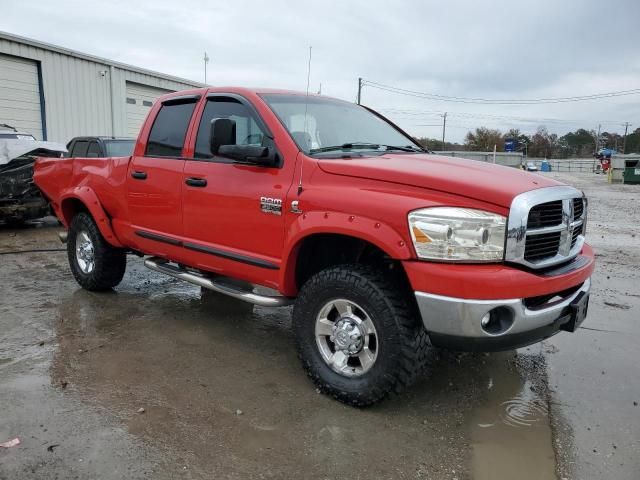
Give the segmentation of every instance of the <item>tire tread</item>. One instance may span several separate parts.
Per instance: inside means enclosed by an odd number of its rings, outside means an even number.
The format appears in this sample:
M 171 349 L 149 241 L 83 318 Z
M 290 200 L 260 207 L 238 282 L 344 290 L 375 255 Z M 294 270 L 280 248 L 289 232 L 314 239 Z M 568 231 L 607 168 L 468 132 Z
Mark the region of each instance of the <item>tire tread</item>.
M 304 316 L 310 313 L 305 311 L 313 298 L 328 285 L 339 284 L 343 286 L 351 285 L 365 294 L 380 298 L 385 302 L 392 313 L 399 338 L 400 347 L 396 353 L 395 370 L 385 374 L 382 380 L 358 392 L 346 392 L 325 381 L 309 359 L 303 342 L 298 341 L 298 355 L 306 372 L 320 391 L 346 404 L 362 407 L 377 403 L 391 393 L 399 393 L 411 385 L 425 369 L 428 361 L 429 342 L 427 333 L 419 319 L 417 308 L 414 300 L 398 275 L 393 277 L 376 267 L 358 264 L 347 264 L 328 268 L 311 277 L 302 288 L 294 307 L 294 325 L 298 338 L 303 334 L 302 330 L 305 320 Z

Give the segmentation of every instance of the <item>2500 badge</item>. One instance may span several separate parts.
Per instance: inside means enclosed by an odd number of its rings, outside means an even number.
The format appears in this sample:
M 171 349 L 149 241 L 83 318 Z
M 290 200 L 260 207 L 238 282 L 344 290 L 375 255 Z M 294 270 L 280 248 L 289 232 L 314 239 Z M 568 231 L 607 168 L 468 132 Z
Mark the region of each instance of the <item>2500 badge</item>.
M 276 215 L 281 215 L 282 211 L 282 200 L 277 198 L 273 198 L 261 196 L 260 199 L 260 205 L 262 213 L 268 213 Z

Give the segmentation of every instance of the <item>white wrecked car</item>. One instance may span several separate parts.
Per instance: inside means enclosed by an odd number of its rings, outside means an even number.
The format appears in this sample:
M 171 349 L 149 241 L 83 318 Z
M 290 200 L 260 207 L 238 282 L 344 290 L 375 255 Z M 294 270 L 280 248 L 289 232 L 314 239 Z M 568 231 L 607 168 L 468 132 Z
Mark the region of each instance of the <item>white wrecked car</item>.
M 21 132 L 16 129 L 1 123 L 0 128 L 0 221 L 7 223 L 20 223 L 32 219 L 40 218 L 49 214 L 49 204 L 32 180 L 33 170 L 33 164 L 37 156 L 48 156 L 59 157 L 64 155 L 67 151 L 65 146 L 54 142 L 38 141 L 29 133 Z

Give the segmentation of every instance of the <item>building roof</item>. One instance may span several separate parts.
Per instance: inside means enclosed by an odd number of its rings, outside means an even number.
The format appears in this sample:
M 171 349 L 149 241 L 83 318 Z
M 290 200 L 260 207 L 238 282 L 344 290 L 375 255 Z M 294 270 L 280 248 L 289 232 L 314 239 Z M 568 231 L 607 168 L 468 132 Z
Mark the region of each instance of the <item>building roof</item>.
M 9 33 L 0 30 L 0 39 L 23 44 L 77 58 L 101 64 L 118 68 L 173 81 L 183 83 L 197 87 L 205 87 L 205 84 L 191 80 L 137 67 L 100 57 L 87 54 L 63 47 Z

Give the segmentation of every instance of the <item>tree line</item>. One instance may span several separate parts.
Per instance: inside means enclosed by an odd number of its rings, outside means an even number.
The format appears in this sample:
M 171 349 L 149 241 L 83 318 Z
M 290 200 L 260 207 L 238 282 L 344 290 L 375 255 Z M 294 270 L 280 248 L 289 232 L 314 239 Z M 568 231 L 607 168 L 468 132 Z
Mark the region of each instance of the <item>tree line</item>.
M 540 126 L 534 134 L 530 136 L 523 133 L 518 129 L 511 129 L 504 133 L 497 129 L 481 127 L 467 133 L 463 144 L 458 143 L 446 142 L 443 149 L 442 140 L 424 137 L 417 138 L 418 142 L 430 150 L 436 151 L 440 150 L 493 151 L 495 144 L 497 151 L 504 151 L 505 141 L 510 140 L 517 140 L 516 151 L 522 152 L 531 157 L 561 158 L 580 157 L 591 157 L 598 149 L 607 148 L 622 152 L 624 140 L 622 135 L 616 133 L 602 132 L 598 143 L 596 131 L 581 128 L 561 136 L 549 132 L 545 126 Z M 640 153 L 640 127 L 627 135 L 625 153 Z

